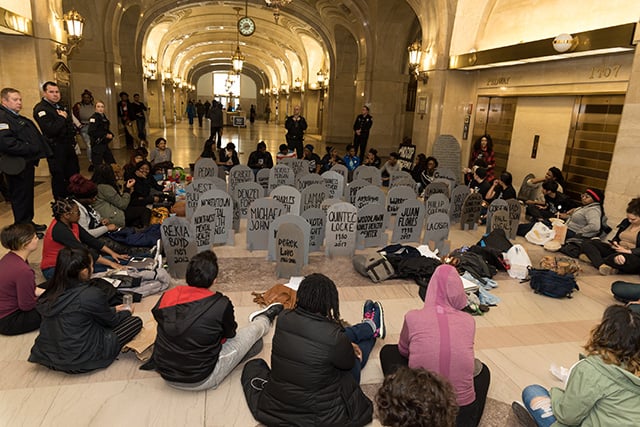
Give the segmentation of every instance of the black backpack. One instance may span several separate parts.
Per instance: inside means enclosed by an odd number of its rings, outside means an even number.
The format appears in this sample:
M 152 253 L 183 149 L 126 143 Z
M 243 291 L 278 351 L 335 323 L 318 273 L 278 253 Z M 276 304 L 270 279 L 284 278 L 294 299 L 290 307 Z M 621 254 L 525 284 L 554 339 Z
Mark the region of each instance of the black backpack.
M 580 290 L 573 274 L 569 274 L 561 275 L 551 270 L 543 269 L 537 269 L 529 268 L 529 273 L 530 287 L 535 291 L 533 292 L 555 298 L 571 298 L 574 290 Z

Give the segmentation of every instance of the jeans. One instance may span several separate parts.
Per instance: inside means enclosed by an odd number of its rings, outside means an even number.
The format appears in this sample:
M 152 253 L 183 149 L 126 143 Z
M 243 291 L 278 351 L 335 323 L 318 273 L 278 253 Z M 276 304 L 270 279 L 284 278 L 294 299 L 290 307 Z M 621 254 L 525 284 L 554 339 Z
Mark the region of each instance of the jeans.
M 356 344 L 360 347 L 362 354 L 362 361 L 356 361 L 351 371 L 352 375 L 358 384 L 360 382 L 361 372 L 367 362 L 376 340 L 372 326 L 368 323 L 363 322 L 353 326 L 345 328 L 345 333 L 352 343 Z
M 536 422 L 539 427 L 550 427 L 556 420 L 551 405 L 551 400 L 550 395 L 547 389 L 539 385 L 530 385 L 525 388 L 522 393 L 522 399 L 525 406 Z
M 92 153 L 91 140 L 88 132 L 89 130 L 89 125 L 88 123 L 84 124 L 83 122 L 83 126 L 80 129 L 80 134 L 82 138 L 85 143 L 87 152 L 86 152 L 88 160 L 92 163 Z
M 235 337 L 227 340 L 222 346 L 215 368 L 208 378 L 202 382 L 194 384 L 184 383 L 168 382 L 169 385 L 182 390 L 198 391 L 210 389 L 216 389 L 220 384 L 242 360 L 251 347 L 269 331 L 271 323 L 269 319 L 265 316 L 259 315 L 247 326 L 238 330 Z

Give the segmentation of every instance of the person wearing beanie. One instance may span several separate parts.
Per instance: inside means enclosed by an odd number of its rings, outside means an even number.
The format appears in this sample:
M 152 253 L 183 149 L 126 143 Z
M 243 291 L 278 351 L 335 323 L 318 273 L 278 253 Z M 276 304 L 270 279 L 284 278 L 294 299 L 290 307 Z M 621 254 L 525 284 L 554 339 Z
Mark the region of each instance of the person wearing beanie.
M 308 144 L 304 146 L 303 155 L 303 160 L 309 161 L 309 173 L 319 173 L 321 166 L 321 160 L 319 156 L 313 152 L 314 148 L 312 144 Z
M 567 234 L 567 238 L 579 237 L 586 238 L 590 238 L 599 236 L 603 230 L 603 224 L 606 225 L 606 219 L 603 206 L 604 200 L 604 194 L 600 189 L 588 188 L 581 196 L 581 200 L 582 206 L 571 210 L 566 213 L 559 214 L 560 218 L 565 220 L 568 229 Z
M 114 231 L 118 229 L 116 225 L 110 223 L 108 219 L 103 219 L 99 213 L 92 207 L 96 200 L 98 193 L 97 185 L 92 181 L 79 174 L 75 174 L 70 179 L 70 183 L 68 187 L 69 192 L 73 195 L 74 201 L 79 208 L 80 216 L 77 224 L 94 237 L 97 238 L 109 231 Z

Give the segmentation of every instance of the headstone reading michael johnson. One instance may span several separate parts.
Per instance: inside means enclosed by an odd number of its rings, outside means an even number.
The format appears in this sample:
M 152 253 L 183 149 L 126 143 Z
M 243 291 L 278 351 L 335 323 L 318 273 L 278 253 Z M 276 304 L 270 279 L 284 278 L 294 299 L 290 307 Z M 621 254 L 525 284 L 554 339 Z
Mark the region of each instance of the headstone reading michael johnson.
M 286 185 L 293 186 L 295 183 L 295 176 L 293 170 L 287 166 L 283 164 L 278 164 L 270 169 L 269 182 L 269 191 L 274 189 L 281 185 Z
M 180 217 L 174 216 L 165 219 L 161 226 L 161 236 L 163 245 L 167 259 L 169 273 L 175 278 L 184 279 L 187 267 L 190 260 L 193 256 L 197 254 L 197 247 L 195 239 L 195 231 L 191 223 L 187 219 Z
M 313 184 L 310 186 L 305 188 L 301 193 L 302 202 L 301 203 L 301 212 L 314 208 L 320 208 L 323 201 L 329 198 L 329 193 L 328 189 L 324 185 L 324 179 L 322 184 Z
M 268 245 L 269 229 L 271 222 L 280 216 L 285 214 L 285 208 L 279 201 L 265 198 L 261 198 L 253 202 L 249 208 L 249 214 L 247 220 L 247 248 L 249 251 L 258 250 L 264 250 L 268 249 Z
M 401 204 L 408 200 L 416 200 L 416 195 L 413 189 L 409 187 L 405 186 L 398 186 L 390 189 L 387 194 L 387 210 L 390 214 L 395 215 L 398 209 Z
M 438 159 L 439 168 L 448 169 L 454 172 L 456 177 L 457 177 L 456 182 L 461 182 L 461 151 L 460 144 L 454 136 L 450 135 L 440 135 L 436 138 L 431 155 Z
M 347 184 L 347 196 L 346 198 L 348 202 L 355 205 L 355 201 L 357 193 L 359 190 L 371 184 L 366 181 L 358 179 L 354 179 L 354 180 Z
M 486 216 L 486 233 L 489 233 L 493 228 L 491 225 L 492 216 L 498 211 L 502 211 L 506 212 L 508 217 L 509 212 L 509 208 L 507 202 L 502 199 L 496 199 L 488 206 Z M 507 237 L 509 234 L 509 230 L 505 230 Z
M 276 188 L 277 189 L 272 190 L 270 196 L 274 199 L 279 201 L 283 204 L 285 208 L 285 212 L 290 214 L 299 215 L 300 211 L 301 203 L 301 193 L 295 188 L 287 185 L 283 185 Z
M 327 219 L 325 245 L 326 254 L 331 257 L 336 256 L 353 256 L 356 244 L 357 218 L 357 211 L 355 207 L 349 203 L 343 202 L 332 204 L 327 210 Z
M 447 214 L 438 212 L 432 215 L 427 218 L 423 243 L 429 246 L 433 252 L 437 248 L 439 256 L 444 256 L 450 252 L 450 241 L 448 240 L 450 225 L 449 217 Z
M 432 194 L 425 202 L 426 210 L 426 215 L 427 219 L 430 215 L 437 213 L 445 213 L 448 217 L 449 213 L 450 203 L 448 198 L 444 194 L 440 193 Z
M 460 224 L 462 230 L 474 230 L 477 228 L 477 224 L 481 214 L 483 198 L 479 193 L 470 193 L 465 199 L 462 206 Z
M 359 190 L 356 194 L 355 205 L 357 209 L 360 209 L 366 205 L 376 203 L 386 207 L 386 195 L 380 187 L 372 185 L 369 185 Z
M 283 223 L 278 228 L 276 232 L 276 250 L 277 254 L 276 263 L 276 276 L 279 278 L 289 278 L 292 276 L 300 276 L 302 272 L 302 268 L 304 264 L 304 259 L 302 244 L 306 243 L 301 229 L 296 224 L 290 223 Z
M 231 196 L 227 193 L 217 189 L 213 189 L 202 194 L 199 201 L 200 207 L 209 207 L 213 209 L 212 213 L 207 212 L 204 218 L 200 218 L 199 221 L 208 222 L 212 235 L 212 244 L 223 244 L 234 245 L 233 218 L 233 205 Z M 196 226 L 197 224 L 195 220 L 198 215 L 198 208 L 195 212 L 192 221 Z
M 310 225 L 304 218 L 298 215 L 285 214 L 271 221 L 269 229 L 268 251 L 267 260 L 272 261 L 277 261 L 277 253 L 276 249 L 277 243 L 277 230 L 284 224 L 294 224 L 303 232 L 303 241 L 299 244 L 299 248 L 303 250 L 303 265 L 308 264 L 308 258 L 309 248 L 308 248 L 310 236 Z
M 464 201 L 469 194 L 470 190 L 467 186 L 463 185 L 457 185 L 453 190 L 451 194 L 450 203 L 450 220 L 451 224 L 459 222 L 462 214 L 462 208 Z
M 329 191 L 329 197 L 332 198 L 341 199 L 343 196 L 344 185 L 345 179 L 341 174 L 333 170 L 325 172 L 321 175 L 325 183 L 325 185 Z
M 323 244 L 325 233 L 326 214 L 321 208 L 309 208 L 311 209 L 304 210 L 301 215 L 310 225 L 309 252 L 316 252 L 320 251 Z
M 354 180 L 361 179 L 370 183 L 375 186 L 381 186 L 382 181 L 380 169 L 372 166 L 361 165 L 354 171 L 353 178 Z
M 256 181 L 263 189 L 263 197 L 267 195 L 268 195 L 269 183 L 270 173 L 271 169 L 261 169 L 257 172 L 256 177 Z
M 357 245 L 359 249 L 370 247 L 376 247 L 381 248 L 386 246 L 388 238 L 386 231 L 389 216 L 384 206 L 380 204 L 376 203 L 367 205 L 358 210 L 357 239 Z
M 415 199 L 409 199 L 400 204 L 396 215 L 396 219 L 391 240 L 392 243 L 412 242 L 419 242 L 421 237 L 422 227 L 423 229 L 425 208 L 422 203 L 414 198 Z
M 214 160 L 210 158 L 201 158 L 195 163 L 193 173 L 193 180 L 201 179 L 206 178 L 218 177 L 218 167 Z
M 235 189 L 235 195 L 233 195 L 238 204 L 240 218 L 247 218 L 249 206 L 256 200 L 262 198 L 265 190 L 257 182 L 244 182 L 237 185 Z
M 509 210 L 509 216 L 511 224 L 510 232 L 508 236 L 509 239 L 515 239 L 517 235 L 517 228 L 520 221 L 522 206 L 517 199 L 508 199 L 507 202 Z

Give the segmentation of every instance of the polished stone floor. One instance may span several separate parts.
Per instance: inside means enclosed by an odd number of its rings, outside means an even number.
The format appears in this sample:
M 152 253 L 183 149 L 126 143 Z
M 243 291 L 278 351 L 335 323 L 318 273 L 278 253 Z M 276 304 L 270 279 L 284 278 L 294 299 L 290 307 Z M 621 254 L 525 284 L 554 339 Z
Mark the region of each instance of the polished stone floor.
M 132 353 L 123 354 L 110 368 L 93 373 L 73 376 L 51 371 L 26 361 L 36 332 L 16 337 L 0 337 L 0 425 L 6 426 L 256 426 L 246 406 L 239 382 L 240 370 L 235 370 L 219 389 L 193 393 L 175 390 L 167 386 L 157 374 L 138 370 L 140 363 Z M 476 355 L 490 367 L 492 379 L 488 396 L 505 403 L 519 398 L 521 389 L 532 382 L 548 386 L 562 386 L 548 371 L 552 363 L 568 367 L 575 361 L 593 326 L 598 322 L 605 307 L 614 302 L 609 291 L 611 277 L 600 276 L 594 268 L 582 263 L 583 270 L 578 280 L 581 289 L 573 299 L 558 300 L 533 294 L 529 287 L 500 272 L 495 278 L 500 286 L 491 292 L 501 298 L 500 304 L 482 317 L 477 317 Z M 361 286 L 341 286 L 341 276 L 337 273 L 334 279 L 340 288 L 342 314 L 347 321 L 358 322 L 363 298 L 379 299 L 384 304 L 388 331 L 386 339 L 376 345 L 362 378 L 363 384 L 374 384 L 382 381 L 378 352 L 383 343 L 397 343 L 405 311 L 422 305 L 415 293 L 415 285 L 391 283 Z M 208 128 L 190 127 L 183 122 L 163 131 L 151 130 L 150 141 L 161 135 L 167 138 L 176 164 L 187 165 L 196 159 L 208 134 Z M 231 140 L 239 147 L 241 162 L 245 162 L 258 141 L 264 139 L 273 155 L 284 140 L 284 129 L 280 126 L 257 123 L 245 129 L 224 128 L 223 144 Z M 247 252 L 244 248 L 244 221 L 234 247 L 220 247 L 215 250 L 221 259 L 265 258 L 266 251 Z M 234 303 L 239 326 L 246 325 L 248 313 L 256 309 L 249 291 L 226 291 Z M 36 222 L 49 223 L 51 194 L 48 180 L 39 178 L 46 181 L 36 187 Z M 451 234 L 453 247 L 476 242 L 482 232 L 453 230 Z M 158 296 L 150 296 L 134 308 L 144 320 L 151 320 L 150 310 Z M 12 222 L 10 206 L 3 202 L 0 206 L 0 227 Z M 535 264 L 544 252 L 518 237 L 517 241 L 526 247 Z M 310 135 L 306 140 L 314 144 L 319 155 L 325 152 L 320 137 Z M 269 359 L 272 331 L 266 337 L 262 357 Z M 123 163 L 128 156 L 126 149 L 115 150 L 116 157 Z M 29 261 L 37 269 L 41 256 L 37 251 Z M 500 421 L 493 420 L 482 425 L 506 425 Z M 82 171 L 87 175 L 87 160 L 82 159 Z M 273 284 L 277 280 L 273 269 Z M 7 251 L 0 248 L 1 256 Z

